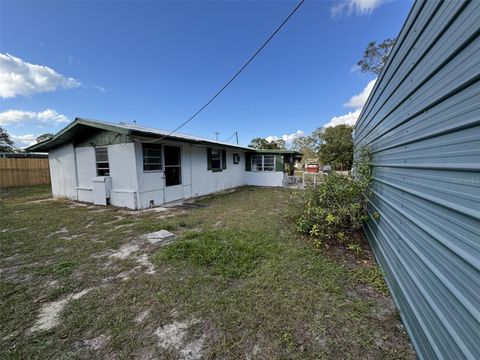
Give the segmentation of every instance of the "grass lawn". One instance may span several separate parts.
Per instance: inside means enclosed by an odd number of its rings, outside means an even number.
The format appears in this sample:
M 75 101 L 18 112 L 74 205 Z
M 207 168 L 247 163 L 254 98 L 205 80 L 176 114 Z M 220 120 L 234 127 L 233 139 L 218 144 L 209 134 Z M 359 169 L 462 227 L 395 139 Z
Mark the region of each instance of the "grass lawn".
M 244 188 L 232 192 L 200 199 L 192 205 L 163 211 L 135 211 L 82 205 L 64 200 L 53 201 L 48 187 L 0 189 L 0 357 L 17 359 L 46 358 L 84 359 L 97 358 L 180 359 L 216 358 L 225 359 L 345 359 L 354 358 L 385 359 L 414 358 L 409 342 L 371 254 L 366 247 L 360 255 L 353 257 L 338 249 L 315 250 L 309 241 L 291 230 L 284 215 L 289 193 L 286 189 Z M 143 235 L 164 229 L 177 234 L 175 241 L 165 246 L 151 244 Z

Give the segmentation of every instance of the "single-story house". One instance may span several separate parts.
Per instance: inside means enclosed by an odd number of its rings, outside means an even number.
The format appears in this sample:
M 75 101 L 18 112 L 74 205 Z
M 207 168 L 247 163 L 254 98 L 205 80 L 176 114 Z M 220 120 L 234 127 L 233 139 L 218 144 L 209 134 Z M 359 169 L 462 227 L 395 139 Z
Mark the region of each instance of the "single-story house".
M 74 200 L 102 205 L 111 205 L 135 209 L 143 209 L 174 201 L 200 196 L 245 185 L 266 186 L 282 186 L 285 175 L 293 163 L 301 154 L 295 151 L 285 150 L 257 150 L 228 143 L 154 129 L 125 123 L 115 124 L 101 121 L 76 118 L 73 122 L 56 134 L 53 138 L 29 147 L 27 151 L 48 152 L 53 197 L 64 197 Z

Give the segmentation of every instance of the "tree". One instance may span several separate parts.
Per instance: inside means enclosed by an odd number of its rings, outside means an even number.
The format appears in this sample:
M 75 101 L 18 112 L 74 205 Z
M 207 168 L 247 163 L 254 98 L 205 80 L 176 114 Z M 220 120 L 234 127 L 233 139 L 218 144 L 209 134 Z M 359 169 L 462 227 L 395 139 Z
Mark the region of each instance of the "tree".
M 360 68 L 362 72 L 371 72 L 379 76 L 382 70 L 395 43 L 396 39 L 385 39 L 384 41 L 377 45 L 376 42 L 370 42 L 366 48 L 363 55 L 362 59 L 357 63 Z
M 264 138 L 253 138 L 248 146 L 251 148 L 258 149 L 286 149 L 285 145 L 285 141 L 281 139 L 278 139 L 270 141 Z
M 321 134 L 322 144 L 319 151 L 319 159 L 322 164 L 343 164 L 346 169 L 351 168 L 353 160 L 353 153 L 354 149 L 352 136 L 353 126 L 346 125 L 342 124 L 337 126 L 324 128 Z
M 7 131 L 1 127 L 0 128 L 0 152 L 10 152 L 14 151 L 13 142 L 10 138 L 10 137 Z
M 38 143 L 49 140 L 52 138 L 53 138 L 54 135 L 50 133 L 47 133 L 39 135 L 36 139 L 37 143 Z
M 304 136 L 295 138 L 292 143 L 292 149 L 300 152 L 303 154 L 301 163 L 302 165 L 310 161 L 318 161 L 318 154 L 321 146 L 323 142 L 321 135 L 323 130 L 322 128 L 318 128 L 309 135 Z

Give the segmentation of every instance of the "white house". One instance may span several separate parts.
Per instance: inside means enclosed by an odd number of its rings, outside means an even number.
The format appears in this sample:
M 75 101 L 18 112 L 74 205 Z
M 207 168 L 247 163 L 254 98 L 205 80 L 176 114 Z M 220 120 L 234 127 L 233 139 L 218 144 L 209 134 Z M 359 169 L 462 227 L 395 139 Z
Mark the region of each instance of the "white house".
M 249 148 L 177 133 L 171 134 L 165 131 L 123 123 L 117 124 L 77 118 L 72 123 L 58 133 L 52 139 L 30 146 L 27 151 L 48 152 L 53 196 L 64 197 L 74 200 L 102 205 L 111 205 L 136 209 L 142 209 L 170 202 L 208 194 L 245 185 L 268 186 L 283 186 L 285 166 L 292 163 L 299 152 L 284 150 L 256 150 Z

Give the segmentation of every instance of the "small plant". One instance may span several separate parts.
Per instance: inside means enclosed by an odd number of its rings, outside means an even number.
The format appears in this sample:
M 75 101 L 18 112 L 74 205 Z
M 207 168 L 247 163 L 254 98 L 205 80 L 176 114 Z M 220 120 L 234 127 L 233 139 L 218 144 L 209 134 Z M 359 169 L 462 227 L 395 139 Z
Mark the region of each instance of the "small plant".
M 371 267 L 361 268 L 360 269 L 352 270 L 351 273 L 352 278 L 357 282 L 360 282 L 364 284 L 369 285 L 376 289 L 379 292 L 384 295 L 388 296 L 389 292 L 388 286 L 385 282 L 384 277 L 384 273 L 376 265 Z
M 282 343 L 286 346 L 289 351 L 293 351 L 295 349 L 296 345 L 296 343 L 293 335 L 291 331 L 287 331 L 282 334 L 281 339 Z
M 359 244 L 353 243 L 354 242 L 347 244 L 347 248 L 356 254 L 360 254 L 362 250 Z
M 370 151 L 363 146 L 358 152 L 355 161 L 355 177 L 340 176 L 334 173 L 326 177 L 315 187 L 309 187 L 301 194 L 291 198 L 292 206 L 292 211 L 295 229 L 314 238 L 314 243 L 316 247 L 320 246 L 324 240 L 332 240 L 346 245 L 348 249 L 356 253 L 361 253 L 361 247 L 355 241 L 359 230 L 368 218 L 368 214 L 366 204 L 367 190 L 371 180 Z
M 71 262 L 61 262 L 59 263 L 58 263 L 52 267 L 52 272 L 57 275 L 61 276 L 65 276 L 69 275 L 73 272 L 74 264 Z

